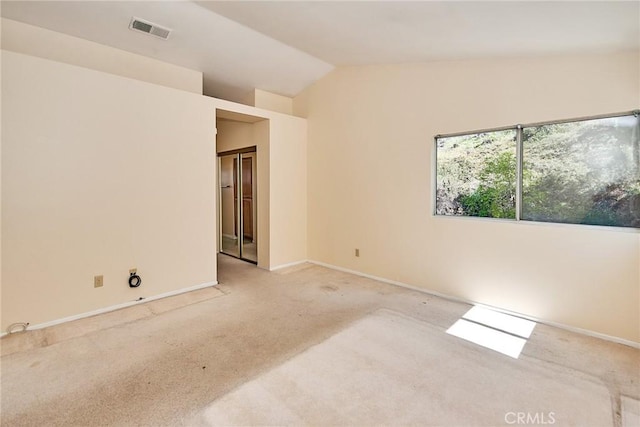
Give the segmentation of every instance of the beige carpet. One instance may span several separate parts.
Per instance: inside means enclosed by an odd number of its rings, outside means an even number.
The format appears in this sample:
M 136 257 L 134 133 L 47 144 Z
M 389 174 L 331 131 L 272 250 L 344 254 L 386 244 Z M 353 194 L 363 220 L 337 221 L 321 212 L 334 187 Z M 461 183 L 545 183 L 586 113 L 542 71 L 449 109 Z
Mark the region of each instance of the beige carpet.
M 640 414 L 640 350 L 538 324 L 517 360 L 445 333 L 471 306 L 312 265 L 303 265 L 273 273 L 224 255 L 219 260 L 219 287 L 161 300 L 104 315 L 0 340 L 3 352 L 0 371 L 1 423 L 8 426 L 128 426 L 221 425 L 293 425 L 340 426 L 397 425 L 494 426 L 516 421 L 519 413 L 535 417 L 538 425 L 553 411 L 556 426 L 634 426 Z
M 324 342 L 240 387 L 212 404 L 193 420 L 194 425 L 434 425 L 479 426 L 510 425 L 517 421 L 518 413 L 528 414 L 530 421 L 582 426 L 610 426 L 613 420 L 607 387 L 585 376 L 558 371 L 547 366 L 515 360 L 501 354 L 483 350 L 432 327 L 427 323 L 387 310 L 381 310 L 357 322 Z

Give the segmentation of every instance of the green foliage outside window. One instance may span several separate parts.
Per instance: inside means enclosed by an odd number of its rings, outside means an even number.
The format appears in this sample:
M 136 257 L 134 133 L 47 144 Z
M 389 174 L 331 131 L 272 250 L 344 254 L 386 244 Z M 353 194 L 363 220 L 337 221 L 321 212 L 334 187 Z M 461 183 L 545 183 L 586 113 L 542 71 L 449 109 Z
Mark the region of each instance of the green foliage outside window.
M 462 194 L 458 196 L 462 209 L 467 215 L 484 217 L 503 218 L 515 218 L 515 200 L 516 194 L 515 190 L 516 180 L 516 160 L 514 154 L 510 152 L 504 152 L 493 159 L 488 161 L 480 173 L 480 179 L 482 183 L 472 194 Z
M 509 130 L 488 132 L 477 134 L 440 138 L 437 142 L 437 194 L 436 213 L 443 215 L 474 216 L 515 219 L 516 177 L 516 130 Z

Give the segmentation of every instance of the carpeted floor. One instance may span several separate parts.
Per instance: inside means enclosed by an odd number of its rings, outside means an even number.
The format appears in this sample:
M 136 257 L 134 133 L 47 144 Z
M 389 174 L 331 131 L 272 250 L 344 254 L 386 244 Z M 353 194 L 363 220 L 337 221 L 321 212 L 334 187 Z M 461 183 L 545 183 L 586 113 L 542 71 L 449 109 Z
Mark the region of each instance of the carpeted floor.
M 517 360 L 445 333 L 468 310 L 469 306 L 312 265 L 302 265 L 273 274 L 226 256 L 219 257 L 219 288 L 159 301 L 143 310 L 139 306 L 103 316 L 105 329 L 95 328 L 101 319 L 86 319 L 41 333 L 31 348 L 1 357 L 1 425 L 47 425 L 74 426 L 105 425 L 434 425 L 468 426 L 520 425 L 635 426 L 640 418 L 640 350 L 538 324 Z M 18 346 L 2 339 L 2 347 Z M 25 336 L 8 339 L 30 340 Z
M 607 387 L 577 373 L 542 365 L 486 355 L 472 344 L 467 345 L 424 322 L 387 310 L 380 310 L 360 320 L 327 340 L 235 390 L 211 404 L 193 424 L 204 425 L 345 425 L 444 425 L 489 426 L 504 424 L 517 417 L 510 413 L 524 412 L 543 415 L 549 421 L 553 420 L 560 425 L 605 426 L 613 420 Z

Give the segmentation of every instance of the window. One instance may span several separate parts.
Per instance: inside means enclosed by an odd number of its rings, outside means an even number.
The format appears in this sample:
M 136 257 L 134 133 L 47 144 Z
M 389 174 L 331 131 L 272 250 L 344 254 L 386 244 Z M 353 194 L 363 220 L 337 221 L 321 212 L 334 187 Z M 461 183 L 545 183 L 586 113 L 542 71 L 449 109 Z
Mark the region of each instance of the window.
M 436 137 L 436 215 L 473 216 L 549 222 L 616 226 L 640 228 L 640 120 L 637 112 L 598 118 L 519 126 L 512 128 Z
M 523 166 L 522 219 L 542 221 L 583 224 L 640 227 L 640 146 L 638 142 L 638 118 L 634 116 L 618 117 L 525 127 L 523 131 Z
M 475 216 L 501 218 L 515 218 L 516 202 L 516 129 L 509 129 L 457 136 L 437 138 L 437 185 L 436 214 L 443 215 Z

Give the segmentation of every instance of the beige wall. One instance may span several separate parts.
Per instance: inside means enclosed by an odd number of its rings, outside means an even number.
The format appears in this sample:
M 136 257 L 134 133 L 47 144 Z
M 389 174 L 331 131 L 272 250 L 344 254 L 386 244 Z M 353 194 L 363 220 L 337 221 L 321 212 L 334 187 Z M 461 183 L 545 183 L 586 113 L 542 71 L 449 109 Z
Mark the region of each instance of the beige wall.
M 12 322 L 42 323 L 168 292 L 216 281 L 215 106 L 211 98 L 35 57 L 2 51 L 2 329 Z M 136 267 L 143 280 L 141 288 L 132 289 L 127 285 L 128 269 Z M 93 275 L 104 275 L 104 287 L 93 289 Z
M 216 150 L 215 121 L 217 109 L 264 118 L 252 126 L 252 144 L 263 148 L 258 161 L 258 180 L 265 190 L 258 195 L 260 240 L 258 249 L 264 269 L 307 259 L 306 194 L 306 119 L 163 87 L 107 73 L 2 50 L 2 110 L 7 113 L 2 116 L 2 256 L 1 263 L 2 329 L 12 322 L 40 324 L 121 304 L 216 281 Z M 128 269 L 137 268 L 144 281 L 138 290 L 127 287 Z M 104 287 L 93 289 L 93 275 L 104 275 Z M 271 188 L 270 181 L 281 183 L 282 188 Z
M 307 259 L 307 190 L 307 125 L 306 120 L 291 117 L 286 120 L 270 120 L 270 232 L 271 236 L 270 247 L 270 264 L 271 268 Z
M 293 113 L 293 102 L 292 98 L 276 94 L 255 88 L 254 95 L 254 106 L 256 107 L 291 115 Z
M 293 115 L 293 99 L 289 97 L 283 96 L 259 89 L 255 89 L 247 94 L 244 101 L 248 105 L 267 110 L 281 113 L 289 115 Z
M 15 21 L 2 18 L 1 32 L 2 49 L 31 55 L 127 77 L 200 94 L 202 94 L 202 87 L 203 83 L 202 72 L 185 68 L 75 37 Z
M 515 223 L 493 220 L 433 217 L 432 146 L 436 134 L 630 110 L 640 107 L 640 59 L 637 52 L 625 54 L 528 59 L 437 62 L 427 64 L 349 67 L 338 68 L 294 99 L 295 113 L 308 118 L 309 135 L 308 148 L 308 257 L 312 259 L 441 293 L 467 299 L 547 320 L 640 343 L 640 236 L 639 231 L 580 226 Z M 360 258 L 354 257 L 354 248 L 360 248 Z

